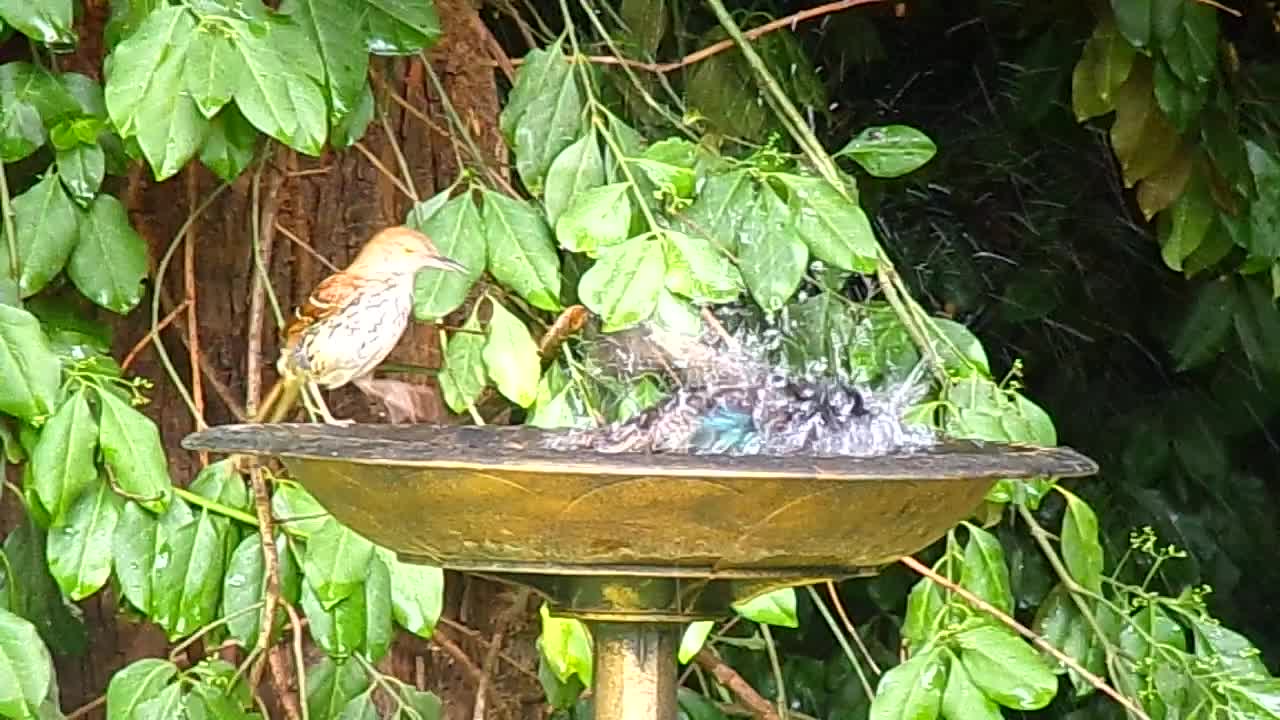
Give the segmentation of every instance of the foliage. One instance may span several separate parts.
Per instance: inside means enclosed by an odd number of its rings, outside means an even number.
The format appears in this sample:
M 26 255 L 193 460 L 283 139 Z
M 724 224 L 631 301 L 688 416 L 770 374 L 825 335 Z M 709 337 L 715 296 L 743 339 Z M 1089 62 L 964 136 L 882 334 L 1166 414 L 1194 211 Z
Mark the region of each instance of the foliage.
M 121 3 L 105 32 L 104 84 L 33 61 L 0 64 L 0 162 L 30 169 L 0 188 L 8 263 L 0 287 L 0 432 L 6 463 L 22 463 L 23 523 L 5 538 L 0 623 L 0 717 L 61 717 L 50 653 L 83 652 L 85 630 L 73 603 L 112 585 L 128 610 L 156 623 L 174 643 L 233 641 L 252 651 L 302 629 L 279 607 L 269 612 L 266 546 L 275 550 L 281 598 L 302 611 L 323 658 L 305 669 L 311 718 L 373 717 L 375 691 L 403 718 L 438 718 L 439 700 L 375 669 L 398 630 L 430 638 L 442 609 L 440 569 L 407 564 L 339 522 L 289 478 L 271 477 L 273 535 L 260 528 L 246 478 L 227 460 L 206 466 L 186 489 L 174 485 L 156 426 L 141 410 L 150 383 L 124 375 L 99 327 L 83 322 L 88 304 L 122 316 L 142 303 L 148 250 L 110 189 L 132 162 L 144 162 L 159 182 L 198 162 L 227 182 L 250 170 L 273 141 L 309 155 L 346 148 L 362 136 L 379 107 L 366 78 L 371 56 L 412 56 L 433 45 L 441 30 L 432 4 L 363 0 L 354 31 L 347 2 L 288 0 L 273 10 L 257 0 Z M 724 307 L 779 329 L 778 363 L 825 368 L 863 383 L 901 378 L 922 360 L 937 362 L 945 378 L 915 414 L 955 437 L 1055 445 L 1060 431 L 1050 413 L 1025 395 L 1022 362 L 1006 362 L 963 323 L 871 296 L 863 279 L 889 268 L 885 234 L 872 221 L 909 187 L 918 192 L 944 159 L 930 133 L 896 122 L 829 126 L 817 148 L 754 90 L 758 69 L 739 51 L 722 52 L 685 73 L 671 107 L 654 97 L 651 79 L 571 61 L 603 26 L 565 15 L 563 35 L 526 55 L 499 118 L 523 194 L 496 189 L 477 171 L 411 209 L 406 218 L 470 273 L 420 275 L 414 293 L 414 316 L 432 323 L 463 310 L 466 324 L 447 338 L 441 384 L 450 410 L 478 415 L 476 404 L 491 387 L 529 424 L 563 428 L 619 419 L 654 401 L 660 388 L 649 378 L 621 386 L 591 371 L 577 340 L 543 359 L 532 331 L 571 303 L 586 305 L 609 333 L 647 322 L 683 332 L 709 307 Z M 1276 372 L 1277 220 L 1280 162 L 1268 109 L 1242 110 L 1224 79 L 1218 15 L 1206 4 L 1184 0 L 1116 0 L 1093 23 L 1069 77 L 1072 110 L 1079 121 L 1116 113 L 1107 137 L 1144 218 L 1155 221 L 1163 260 L 1172 270 L 1225 276 L 1202 286 L 1168 347 L 1181 372 L 1211 367 L 1237 350 L 1255 369 Z M 996 483 L 977 517 L 925 552 L 937 573 L 1005 613 L 1031 619 L 1036 634 L 1156 716 L 1280 717 L 1280 689 L 1248 639 L 1213 619 L 1204 589 L 1187 582 L 1170 593 L 1165 571 L 1187 551 L 1157 547 L 1153 530 L 1138 531 L 1118 559 L 1091 498 L 1040 478 Z M 707 622 L 688 627 L 679 655 L 685 663 L 708 641 L 761 693 L 827 717 L 995 718 L 1004 711 L 1111 712 L 1091 683 L 943 585 L 888 574 L 844 589 L 872 599 L 884 623 L 864 631 L 872 649 L 858 657 L 819 596 L 787 589 L 742 602 L 737 632 L 713 636 Z M 173 656 L 139 660 L 113 676 L 105 701 L 111 717 L 259 717 L 246 671 L 211 656 L 184 666 Z M 543 608 L 539 673 L 550 704 L 570 716 L 593 678 L 588 632 Z M 830 93 L 796 32 L 783 30 L 760 37 L 758 51 L 792 102 L 822 115 Z M 76 43 L 70 1 L 0 2 L 3 23 L 52 52 Z M 1176 435 L 1184 466 L 1223 477 L 1226 450 L 1204 431 Z M 819 634 L 842 645 L 821 660 L 791 651 L 778 668 L 766 660 Z M 652 55 L 669 37 L 662 27 L 645 28 L 623 2 L 629 34 Z M 724 717 L 713 699 L 682 688 L 681 707 L 691 717 Z M 689 20 L 693 35 L 712 43 L 726 31 Z M 1033 320 L 1056 306 L 1026 288 Z M 1149 448 L 1133 461 L 1154 464 L 1171 453 Z M 911 277 L 915 296 L 931 295 L 928 278 Z

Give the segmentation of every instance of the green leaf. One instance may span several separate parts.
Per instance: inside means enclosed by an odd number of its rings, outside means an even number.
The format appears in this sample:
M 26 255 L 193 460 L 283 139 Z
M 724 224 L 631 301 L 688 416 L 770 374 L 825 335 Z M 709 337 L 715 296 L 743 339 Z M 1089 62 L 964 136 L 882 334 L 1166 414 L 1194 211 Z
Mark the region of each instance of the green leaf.
M 8 305 L 0 305 L 0 376 L 5 379 L 0 385 L 0 412 L 31 422 L 39 420 L 53 411 L 57 404 L 60 392 L 61 372 L 59 360 L 52 350 L 38 320 L 26 310 Z
M 1247 249 L 1254 255 L 1273 258 L 1280 257 L 1280 203 L 1280 156 L 1249 139 L 1245 144 L 1248 162 L 1259 195 L 1249 207 L 1249 221 L 1252 241 Z
M 386 56 L 411 55 L 434 46 L 442 34 L 440 22 L 433 2 L 410 0 L 366 0 L 367 12 L 365 16 L 366 42 L 369 53 Z
M 1216 8 L 1203 3 L 1187 2 L 1184 6 L 1180 25 L 1162 45 L 1161 50 L 1170 67 L 1179 78 L 1190 85 L 1198 85 L 1211 82 L 1218 67 L 1218 45 L 1219 27 Z M 1113 0 L 1114 4 L 1123 0 Z
M 711 239 L 723 252 L 736 253 L 738 249 L 738 234 L 745 217 L 744 208 L 756 207 L 757 197 L 756 186 L 747 170 L 739 170 L 707 178 L 694 202 L 679 218 L 679 225 L 687 235 Z
M 1073 71 L 1072 80 L 1072 106 L 1078 122 L 1106 114 L 1115 108 L 1115 93 L 1127 79 L 1131 71 L 1136 53 L 1133 47 L 1117 30 L 1111 16 L 1106 16 L 1098 21 Z
M 1208 100 L 1209 84 L 1187 86 L 1178 79 L 1166 62 L 1158 62 L 1155 66 L 1153 77 L 1154 94 L 1160 108 L 1178 130 L 1185 133 L 1189 130 Z
M 462 413 L 476 400 L 487 385 L 487 379 L 483 356 L 486 337 L 482 331 L 478 317 L 478 302 L 461 330 L 448 338 L 444 358 L 444 365 L 439 376 L 439 380 L 446 404 L 456 413 Z
M 272 507 L 273 515 L 277 523 L 296 529 L 307 535 L 314 535 L 330 521 L 331 517 L 325 508 L 300 486 L 292 483 L 280 483 L 272 496 Z
M 800 627 L 796 612 L 796 596 L 794 588 L 784 588 L 755 596 L 746 602 L 734 604 L 733 609 L 740 615 L 754 622 L 793 628 Z
M 590 188 L 573 197 L 556 223 L 556 236 L 561 246 L 569 250 L 594 256 L 602 248 L 619 244 L 626 240 L 631 222 L 632 208 L 628 192 L 631 186 L 629 181 Z
M 29 105 L 37 111 L 45 127 L 51 128 L 66 120 L 82 114 L 93 114 L 82 107 L 81 99 L 68 90 L 76 81 L 67 79 L 70 73 L 54 74 L 39 66 L 24 62 L 11 62 L 0 65 L 0 105 Z
M 1002 720 L 1002 715 L 996 703 L 990 700 L 973 682 L 963 664 L 958 657 L 951 655 L 947 675 L 946 685 L 941 702 L 942 716 L 947 720 Z
M 697 621 L 690 623 L 683 634 L 678 650 L 678 661 L 682 664 L 688 663 L 703 647 L 714 626 L 714 621 Z
M 1003 706 L 1020 710 L 1035 710 L 1045 707 L 1058 692 L 1057 678 L 1032 647 L 1003 627 L 984 625 L 966 631 L 956 636 L 956 642 L 961 650 L 961 660 L 971 679 L 987 697 Z
M 0 18 L 26 36 L 43 44 L 63 51 L 76 48 L 77 36 L 73 27 L 73 8 L 71 0 L 0 0 Z
M 907 606 L 901 633 L 911 649 L 917 650 L 922 649 L 935 633 L 935 624 L 944 612 L 944 599 L 937 585 L 927 578 L 922 578 L 912 588 L 908 596 Z
M 20 593 L 10 593 L 10 610 L 34 624 L 40 636 L 47 645 L 63 655 L 83 655 L 88 643 L 87 632 L 78 609 L 64 597 L 48 570 L 47 545 L 47 534 L 38 527 L 32 517 L 37 511 L 31 507 L 39 501 L 32 497 L 25 497 L 30 517 L 10 532 L 4 541 L 3 553 L 13 577 L 20 580 Z
M 673 292 L 683 295 L 697 302 L 723 303 L 733 301 L 742 293 L 744 286 L 740 272 L 710 241 L 700 238 L 696 239 L 677 231 L 669 230 L 663 232 L 666 267 L 666 287 Z
M 63 268 L 75 247 L 79 222 L 79 211 L 64 191 L 56 173 L 48 173 L 40 181 L 25 192 L 13 199 L 12 206 L 21 269 L 19 284 L 22 297 L 30 297 L 44 288 Z
M 78 204 L 85 207 L 92 201 L 99 189 L 105 174 L 105 155 L 101 147 L 96 142 L 92 144 L 78 144 L 71 149 L 58 151 L 56 155 L 57 174 L 65 189 Z
M 869 126 L 852 139 L 839 151 L 835 153 L 835 157 L 847 156 L 851 158 L 873 176 L 883 178 L 896 178 L 914 171 L 931 160 L 937 152 L 936 145 L 928 136 L 913 127 L 903 125 Z
M 877 265 L 878 246 L 868 218 L 862 208 L 848 201 L 824 179 L 796 175 L 778 174 L 773 176 L 786 186 L 790 195 L 788 207 L 794 222 L 794 229 L 804 241 L 814 256 L 837 268 L 867 274 L 875 273 Z
M 329 609 L 345 598 L 353 594 L 364 582 L 374 550 L 374 544 L 331 518 L 308 538 L 304 564 L 304 570 L 307 582 L 311 585 L 324 608 Z
M 1158 660 L 1158 651 L 1156 646 L 1163 646 L 1180 651 L 1186 651 L 1186 639 L 1182 627 L 1157 605 L 1150 604 L 1142 608 L 1131 620 L 1131 623 L 1126 623 L 1120 633 L 1119 643 L 1124 652 L 1137 661 L 1148 659 Z
M 400 561 L 392 552 L 380 548 L 378 552 L 390 572 L 391 608 L 393 619 L 411 633 L 424 638 L 431 637 L 442 612 L 444 600 L 444 572 L 438 567 Z
M 1260 656 L 1258 649 L 1244 636 L 1219 624 L 1216 620 L 1194 617 L 1189 617 L 1195 637 L 1195 655 L 1204 658 L 1216 656 L 1227 674 L 1238 678 L 1245 677 L 1267 677 L 1268 671 Z
M 1234 284 L 1228 281 L 1219 280 L 1207 283 L 1199 289 L 1185 318 L 1178 326 L 1170 345 L 1170 353 L 1177 361 L 1176 369 L 1181 372 L 1201 366 L 1219 355 L 1225 347 L 1237 306 L 1237 295 Z
M 1266 283 L 1247 277 L 1240 283 L 1243 287 L 1237 310 L 1234 317 L 1236 333 L 1247 357 L 1256 367 L 1273 368 L 1280 366 L 1278 350 L 1280 346 L 1280 318 L 1277 314 L 1274 301 Z
M 52 659 L 34 625 L 10 611 L 0 607 L 0 715 L 13 718 L 27 718 L 30 712 L 44 701 L 54 680 Z
M 158 429 L 152 421 L 112 393 L 99 391 L 98 396 L 100 402 L 99 441 L 105 463 L 121 490 L 148 509 L 158 513 L 168 504 L 172 488 L 167 463 Z
M 325 656 L 317 663 L 306 669 L 307 681 L 306 702 L 309 716 L 317 720 L 338 718 L 343 708 L 350 700 L 369 688 L 369 678 L 359 662 L 352 660 L 340 664 Z
M 442 703 L 439 697 L 430 691 L 420 691 L 410 686 L 402 684 L 399 687 L 399 694 L 405 705 L 394 718 L 398 720 L 439 720 L 442 716 Z
M 209 129 L 200 151 L 200 162 L 212 171 L 223 180 L 229 182 L 238 177 L 253 160 L 258 138 L 258 132 L 244 117 L 235 105 L 228 105 L 209 122 Z
M 51 573 L 64 593 L 74 601 L 79 601 L 98 591 L 109 579 L 112 567 L 112 539 L 124 502 L 110 488 L 106 482 L 99 482 L 96 488 L 81 495 L 71 506 L 63 521 L 55 521 L 50 529 L 47 550 Z
M 547 174 L 544 204 L 548 221 L 555 227 L 559 219 L 581 194 L 605 183 L 604 164 L 594 129 L 564 149 L 551 164 Z
M 775 192 L 766 186 L 761 188 L 756 205 L 746 209 L 740 232 L 739 252 L 740 268 L 746 284 L 757 304 L 767 312 L 774 312 L 781 308 L 796 291 L 804 275 L 809 251 L 800 236 L 795 232 L 791 213 Z
M 158 181 L 166 179 L 177 173 L 198 151 L 209 124 L 183 86 L 183 70 L 196 26 L 195 21 L 185 8 L 165 6 L 148 15 L 136 32 L 125 39 L 115 48 L 105 63 L 106 81 L 104 96 L 108 114 L 123 139 L 136 138 Z
M 55 523 L 60 522 L 81 494 L 99 476 L 94 457 L 97 447 L 98 429 L 84 390 L 79 390 L 70 395 L 43 428 L 31 455 L 32 473 L 35 483 L 35 492 Z
M 351 699 L 343 708 L 337 720 L 379 720 L 379 714 L 373 698 L 373 688 L 370 689 Z
M 578 294 L 584 304 L 603 319 L 604 332 L 613 332 L 642 322 L 652 315 L 664 284 L 665 262 L 661 243 L 648 237 L 638 237 L 602 250 L 597 261 L 581 278 L 578 288 Z
M 1098 528 L 1096 516 L 1087 503 L 1070 493 L 1063 491 L 1067 506 L 1063 521 L 1061 540 L 1063 558 L 1074 579 L 1084 587 L 1100 594 L 1103 565 L 1103 552 L 1098 537 Z
M 199 26 L 193 31 L 183 72 L 182 82 L 185 92 L 189 94 L 204 117 L 212 118 L 231 101 L 244 68 L 243 64 L 225 30 L 210 24 Z
M 159 522 L 156 517 L 136 503 L 131 501 L 124 504 L 112 541 L 112 553 L 114 557 L 115 571 L 125 598 L 138 610 L 145 613 L 150 611 L 152 606 L 152 582 L 151 569 L 154 565 L 158 546 L 157 537 Z M 180 506 L 176 504 L 170 504 L 171 509 Z
M 255 647 L 258 639 L 261 611 L 247 609 L 263 600 L 265 584 L 265 567 L 261 545 L 261 539 L 257 533 L 251 533 L 243 538 L 230 556 L 223 581 L 222 602 L 222 615 L 228 618 L 227 629 L 231 637 L 239 640 L 248 648 Z
M 1229 699 L 1231 707 L 1238 712 L 1238 717 L 1280 719 L 1280 679 L 1272 678 L 1270 679 L 1253 679 L 1228 681 L 1222 685 L 1222 692 Z
M 45 130 L 38 112 L 34 106 L 18 101 L 7 93 L 0 95 L 4 101 L 0 106 L 0 162 L 13 163 L 28 157 L 43 145 L 46 140 Z M 8 66 L 0 66 L 1 71 Z
M 386 564 L 375 554 L 367 571 L 369 576 L 361 588 L 328 609 L 322 608 L 309 583 L 304 583 L 302 589 L 302 605 L 309 620 L 312 636 L 325 652 L 334 658 L 344 658 L 357 651 L 363 651 L 370 661 L 375 662 L 385 655 L 390 645 L 392 629 L 390 577 Z
M 541 373 L 540 359 L 537 347 L 524 324 L 498 302 L 491 301 L 492 311 L 488 336 L 482 351 L 482 357 L 489 376 L 503 395 L 520 406 L 528 408 L 536 398 L 538 380 Z
M 507 105 L 500 116 L 500 126 L 516 156 L 516 167 L 521 180 L 532 195 L 542 195 L 544 179 L 554 159 L 581 135 L 584 101 L 573 68 L 562 50 L 561 39 L 544 49 L 531 51 L 518 71 Z
M 180 684 L 175 683 L 166 687 L 153 697 L 142 701 L 132 715 L 132 720 L 166 720 L 183 717 L 182 709 L 183 701 Z
M 964 551 L 964 561 L 961 578 L 961 585 L 989 603 L 1006 613 L 1012 613 L 1013 601 L 1009 573 L 1002 546 L 995 536 L 979 527 L 968 525 L 969 538 Z
M 216 618 L 219 598 L 224 576 L 229 525 L 225 518 L 211 516 L 210 511 L 202 509 L 193 521 L 176 526 L 162 521 L 157 532 L 158 546 L 155 565 L 152 574 L 153 600 L 151 611 L 152 619 L 165 629 L 170 640 L 191 634 Z
M 233 48 L 243 64 L 235 95 L 236 104 L 249 122 L 260 130 L 290 147 L 316 157 L 322 152 L 328 130 L 326 104 L 323 91 L 318 82 L 286 56 L 279 45 L 278 32 L 257 33 L 244 23 L 236 23 Z
M 440 253 L 460 263 L 467 269 L 465 273 L 459 272 L 428 271 L 420 272 L 415 279 L 414 300 L 414 313 L 417 320 L 429 322 L 437 321 L 457 309 L 465 300 L 470 289 L 483 273 L 486 261 L 486 246 L 484 230 L 480 215 L 469 193 L 463 193 L 445 203 L 441 208 L 424 221 L 418 222 L 416 213 L 411 212 L 406 222 L 431 238 Z
M 552 616 L 548 606 L 544 603 L 540 609 L 541 631 L 537 641 L 538 648 L 557 677 L 562 681 L 566 681 L 575 674 L 585 686 L 591 686 L 593 675 L 593 661 L 591 637 L 586 626 L 582 622 L 572 618 L 561 618 Z
M 331 124 L 329 143 L 332 148 L 340 150 L 349 148 L 365 135 L 374 115 L 375 103 L 370 86 L 366 83 L 362 89 L 356 107 L 350 112 Z
M 158 695 L 178 673 L 179 668 L 170 661 L 152 658 L 146 658 L 135 661 L 114 674 L 109 683 L 107 691 L 106 716 L 107 720 L 130 720 L 136 716 L 135 712 L 141 704 Z
M 880 679 L 869 713 L 870 720 L 934 720 L 938 715 L 941 706 L 943 691 L 947 681 L 945 664 L 939 651 L 935 649 L 915 656 L 887 671 Z
M 243 511 L 250 511 L 252 506 L 249 497 L 249 490 L 243 477 L 236 469 L 235 458 L 229 458 L 214 462 L 201 469 L 188 488 L 191 492 L 227 507 Z
M 482 215 L 485 229 L 489 271 L 503 285 L 515 291 L 535 307 L 553 312 L 560 309 L 560 264 L 550 231 L 539 212 L 530 203 L 486 190 L 483 194 L 484 204 Z
M 352 32 L 351 23 L 352 6 L 342 0 L 292 0 L 281 5 L 281 11 L 290 15 L 317 47 L 323 62 L 326 89 L 329 102 L 329 121 L 335 123 L 357 111 L 367 87 L 365 77 L 368 65 L 368 54 L 360 33 Z
M 1111 5 L 1114 15 L 1116 24 L 1121 34 L 1134 46 L 1138 48 L 1147 48 L 1150 43 L 1153 26 L 1152 11 L 1153 0 L 1111 0 Z
M 126 314 L 138 305 L 143 295 L 143 283 L 147 270 L 147 244 L 130 224 L 126 210 L 119 200 L 110 195 L 102 194 L 96 197 L 79 225 L 79 241 L 71 255 L 67 273 L 81 293 L 96 304 L 119 314 Z

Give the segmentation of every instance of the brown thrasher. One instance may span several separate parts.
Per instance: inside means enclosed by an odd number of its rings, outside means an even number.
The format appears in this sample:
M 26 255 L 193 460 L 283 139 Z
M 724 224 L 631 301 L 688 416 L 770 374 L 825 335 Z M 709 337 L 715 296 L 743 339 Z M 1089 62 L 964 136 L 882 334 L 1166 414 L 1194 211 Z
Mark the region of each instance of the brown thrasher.
M 281 353 L 276 365 L 280 378 L 264 400 L 255 420 L 278 423 L 289 413 L 300 392 L 304 405 L 318 412 L 327 424 L 350 425 L 354 420 L 334 418 L 320 392 L 321 387 L 332 390 L 352 382 L 366 394 L 373 394 L 373 370 L 389 355 L 407 327 L 410 318 L 415 277 L 419 270 L 430 268 L 463 273 L 467 268 L 439 253 L 426 235 L 407 227 L 399 226 L 378 231 L 363 247 L 348 267 L 325 278 L 295 312 L 295 318 L 285 330 Z

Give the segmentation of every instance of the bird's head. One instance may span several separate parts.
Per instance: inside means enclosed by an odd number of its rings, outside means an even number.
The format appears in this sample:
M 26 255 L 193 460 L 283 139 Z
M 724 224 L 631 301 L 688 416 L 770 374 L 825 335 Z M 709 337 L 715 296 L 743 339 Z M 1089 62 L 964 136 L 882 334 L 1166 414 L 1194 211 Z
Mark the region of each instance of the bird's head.
M 456 272 L 465 272 L 466 268 L 459 263 L 439 253 L 432 242 L 425 234 L 404 226 L 397 226 L 382 230 L 373 236 L 365 245 L 352 263 L 352 268 L 375 272 L 414 275 L 418 270 L 430 268 Z

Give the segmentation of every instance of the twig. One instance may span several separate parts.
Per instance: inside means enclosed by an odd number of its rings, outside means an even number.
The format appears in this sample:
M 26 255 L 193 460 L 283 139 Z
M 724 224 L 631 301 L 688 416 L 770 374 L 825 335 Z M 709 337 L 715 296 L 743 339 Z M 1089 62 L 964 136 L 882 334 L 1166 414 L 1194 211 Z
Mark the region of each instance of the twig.
M 202 377 L 199 368 L 200 346 L 197 315 L 197 289 L 194 270 L 195 226 L 188 227 L 184 242 L 184 293 L 187 312 L 187 349 L 193 401 L 197 411 L 194 428 L 198 431 L 207 427 Z M 194 210 L 198 199 L 198 171 L 193 163 L 186 170 L 187 207 Z M 198 456 L 201 467 L 208 466 L 208 451 L 199 451 Z
M 414 202 L 415 193 L 403 184 L 403 182 L 398 178 L 360 141 L 356 141 L 353 146 L 380 172 L 401 192 L 410 200 Z
M 281 190 L 285 177 L 283 172 L 273 172 L 265 204 L 260 205 L 260 182 L 262 170 L 267 165 L 264 160 L 253 179 L 253 238 L 254 242 L 253 275 L 249 307 L 248 346 L 246 356 L 246 393 L 245 404 L 246 412 L 252 415 L 256 413 L 261 396 L 262 325 L 265 312 L 266 286 L 269 281 L 269 269 L 274 245 L 276 218 L 280 203 Z
M 132 363 L 146 346 L 150 344 L 165 327 L 174 322 L 177 318 L 187 307 L 188 301 L 184 300 L 155 325 L 134 345 L 121 363 L 121 370 L 128 370 Z
M 806 588 L 811 597 L 816 608 L 827 623 L 833 635 L 837 640 L 850 663 L 862 686 L 866 696 L 870 700 L 874 700 L 875 693 L 858 658 L 853 652 L 836 622 L 814 588 L 811 584 Z M 851 626 L 850 631 L 858 641 L 859 647 L 865 648 Z M 868 652 L 867 657 L 873 666 L 875 665 Z M 835 602 L 839 606 L 838 597 Z M 879 675 L 879 668 L 875 669 Z
M 76 720 L 87 715 L 98 708 L 105 704 L 107 700 L 107 696 L 105 694 L 98 697 L 86 704 L 65 715 L 66 720 Z
M 258 648 L 267 650 L 270 646 L 276 611 L 280 598 L 279 562 L 275 544 L 270 500 L 260 467 L 255 466 L 248 471 L 258 523 L 258 531 L 264 562 L 265 587 L 257 643 Z M 272 665 L 272 680 L 278 693 L 288 692 L 287 679 Z M 260 682 L 263 665 L 256 664 L 250 676 L 250 688 L 256 688 Z
M 228 410 L 239 422 L 248 422 L 249 418 L 229 387 L 219 379 L 214 369 L 204 354 L 198 357 L 199 366 L 205 380 L 213 389 Z M 168 306 L 177 307 L 166 291 L 161 289 L 159 293 L 162 307 Z M 179 313 L 172 322 L 177 330 L 184 330 L 185 326 L 183 316 Z M 179 340 L 185 344 L 187 341 L 185 333 L 179 333 Z
M 1114 689 L 1103 679 L 1083 667 L 1075 660 L 1055 647 L 1010 616 L 952 581 L 940 575 L 911 556 L 903 556 L 899 561 L 934 582 L 957 594 L 978 609 L 994 617 L 1058 660 L 1085 679 L 1097 689 L 1113 699 L 1142 720 L 1151 720 L 1141 707 Z
M 3 225 L 8 252 L 9 270 L 15 284 L 19 282 L 20 272 L 20 262 L 17 250 L 16 234 L 10 195 L 4 165 L 0 162 L 0 213 L 3 217 Z
M 776 700 L 779 716 L 785 720 L 788 714 L 788 704 L 786 694 L 786 687 L 776 646 L 768 624 L 760 623 L 759 627 L 765 641 L 767 653 L 774 677 L 777 695 Z
M 328 269 L 332 272 L 338 272 L 340 269 L 333 263 L 317 251 L 308 243 L 278 222 L 276 222 L 275 229 L 289 240 L 300 247 L 311 256 L 319 261 Z
M 299 699 L 305 699 L 307 695 L 307 684 L 302 629 L 303 623 L 292 604 L 282 600 L 281 604 L 289 616 L 292 630 L 292 651 L 296 674 L 298 691 L 296 696 L 284 691 L 280 698 L 289 720 L 309 720 L 309 710 L 306 702 Z M 268 654 L 273 676 L 286 676 L 281 653 L 277 652 L 281 648 L 275 648 Z
M 700 666 L 712 673 L 716 680 L 727 688 L 760 720 L 780 720 L 776 708 L 754 688 L 736 671 L 725 663 L 708 648 L 704 647 L 694 657 L 694 661 Z
M 841 602 L 834 583 L 829 580 L 826 585 L 833 604 L 847 631 L 853 638 L 866 659 L 872 670 L 877 675 L 882 675 L 883 671 L 877 664 L 846 613 Z
M 437 645 L 459 664 L 477 685 L 483 682 L 484 673 L 481 669 L 462 648 L 446 635 L 441 633 L 441 628 L 437 627 L 432 634 L 432 641 Z
M 439 624 L 464 634 L 474 639 L 483 639 L 485 634 L 460 622 L 441 616 L 438 621 Z M 537 680 L 537 676 L 536 672 L 525 667 L 517 660 L 504 651 L 499 651 L 499 657 L 505 661 L 513 668 L 519 672 L 532 679 Z
M 621 65 L 660 74 L 665 74 L 694 64 L 731 48 L 735 45 L 735 41 L 732 38 L 720 41 L 687 55 L 676 61 L 665 63 L 652 63 L 611 56 L 586 56 L 581 59 L 594 64 Z M 763 35 L 780 29 L 794 26 L 801 22 L 835 12 L 846 10 L 857 6 L 882 2 L 887 0 L 840 0 L 791 14 L 744 32 L 743 37 L 753 40 Z M 520 65 L 524 62 L 523 58 L 510 60 L 515 65 Z
M 486 716 L 486 702 L 490 684 L 489 682 L 496 664 L 498 652 L 504 639 L 504 631 L 500 628 L 492 637 L 484 659 L 484 664 L 482 668 L 476 690 L 472 716 L 473 720 L 483 720 Z
M 376 108 L 390 147 L 402 173 L 405 185 L 409 191 L 412 202 L 416 205 L 420 200 L 408 162 L 402 151 L 396 134 L 393 130 L 385 112 L 379 103 Z

